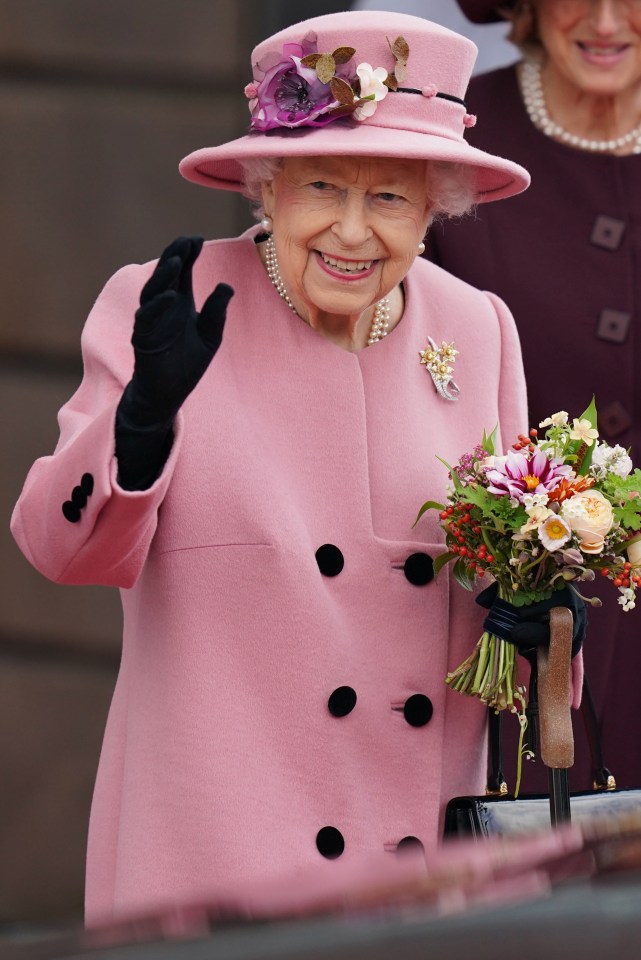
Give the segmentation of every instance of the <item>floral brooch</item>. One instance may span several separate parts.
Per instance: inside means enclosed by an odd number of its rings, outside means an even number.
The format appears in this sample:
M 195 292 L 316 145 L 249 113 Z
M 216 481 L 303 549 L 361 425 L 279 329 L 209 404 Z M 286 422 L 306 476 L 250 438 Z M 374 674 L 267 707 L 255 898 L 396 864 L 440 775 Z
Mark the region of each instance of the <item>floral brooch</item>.
M 437 392 L 440 396 L 447 400 L 453 401 L 457 400 L 460 390 L 457 384 L 452 380 L 453 364 L 459 351 L 454 348 L 454 344 L 443 341 L 438 348 L 432 337 L 427 338 L 429 346 L 424 350 L 419 352 L 420 362 L 425 365 L 427 370 L 430 374 Z
M 275 53 L 265 56 L 255 67 L 255 75 L 263 75 L 260 80 L 249 83 L 245 88 L 251 115 L 250 130 L 263 132 L 281 127 L 321 126 L 341 117 L 351 116 L 359 122 L 373 115 L 379 102 L 405 78 L 409 47 L 405 39 L 399 35 L 393 43 L 388 42 L 396 65 L 390 73 L 385 67 L 373 67 L 366 62 L 353 67 L 354 47 L 342 46 L 330 53 L 318 53 L 316 34 L 308 34 L 301 43 L 286 43 L 280 56 Z

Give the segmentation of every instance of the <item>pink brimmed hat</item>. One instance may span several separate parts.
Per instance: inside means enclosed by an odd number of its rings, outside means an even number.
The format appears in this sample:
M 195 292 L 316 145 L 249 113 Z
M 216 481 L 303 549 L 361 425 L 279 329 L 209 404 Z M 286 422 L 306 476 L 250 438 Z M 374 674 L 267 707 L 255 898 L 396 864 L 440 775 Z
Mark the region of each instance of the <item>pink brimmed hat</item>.
M 182 160 L 179 171 L 187 180 L 217 189 L 241 190 L 242 170 L 239 161 L 261 158 L 330 155 L 442 160 L 469 165 L 475 176 L 476 198 L 478 203 L 508 197 L 524 190 L 530 181 L 527 171 L 517 164 L 472 147 L 464 138 L 466 129 L 477 121 L 466 109 L 464 96 L 477 51 L 472 41 L 427 20 L 403 14 L 351 11 L 310 19 L 287 28 L 258 45 L 252 53 L 253 79 L 245 88 L 250 114 L 249 134 L 219 146 L 200 149 Z

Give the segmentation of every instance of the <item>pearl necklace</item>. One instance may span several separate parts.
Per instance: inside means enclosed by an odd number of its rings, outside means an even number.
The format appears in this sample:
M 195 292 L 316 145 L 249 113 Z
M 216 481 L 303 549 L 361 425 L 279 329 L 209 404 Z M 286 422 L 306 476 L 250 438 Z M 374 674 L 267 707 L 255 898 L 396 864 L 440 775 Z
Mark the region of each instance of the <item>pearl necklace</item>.
M 275 244 L 272 235 L 265 242 L 266 262 L 266 268 L 269 278 L 280 296 L 294 313 L 299 316 L 290 298 L 280 274 Z M 367 345 L 370 345 L 379 341 L 389 333 L 390 302 L 388 297 L 384 297 L 377 303 L 372 320 Z
M 641 124 L 628 133 L 615 139 L 605 140 L 591 140 L 569 133 L 549 117 L 546 105 L 542 85 L 540 64 L 527 60 L 522 67 L 521 86 L 524 103 L 530 119 L 535 126 L 547 135 L 572 146 L 588 151 L 605 153 L 615 151 L 634 143 L 633 154 L 641 154 Z

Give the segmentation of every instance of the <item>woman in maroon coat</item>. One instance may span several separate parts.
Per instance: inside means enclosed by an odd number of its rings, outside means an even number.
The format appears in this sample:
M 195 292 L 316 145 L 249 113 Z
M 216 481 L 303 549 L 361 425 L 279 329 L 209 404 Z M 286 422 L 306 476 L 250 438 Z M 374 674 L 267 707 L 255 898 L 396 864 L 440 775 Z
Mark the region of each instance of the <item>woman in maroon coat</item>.
M 540 0 L 499 5 L 493 0 L 461 0 L 460 5 L 474 22 L 495 21 L 508 6 L 513 23 L 512 37 L 526 54 L 522 63 L 474 78 L 468 92 L 468 109 L 483 119 L 468 135 L 474 146 L 507 156 L 527 166 L 533 176 L 530 190 L 506 204 L 484 205 L 473 218 L 432 226 L 430 257 L 448 270 L 479 288 L 492 290 L 506 301 L 515 317 L 523 348 L 532 426 L 561 408 L 578 416 L 596 394 L 601 434 L 610 443 L 630 447 L 634 462 L 641 465 L 641 380 L 639 376 L 641 279 L 641 0 Z M 585 662 L 602 726 L 604 758 L 620 786 L 641 786 L 641 709 L 637 684 L 641 671 L 641 616 L 638 610 L 622 614 L 610 583 L 595 585 L 604 607 L 591 610 Z M 573 789 L 589 789 L 593 778 L 584 733 L 580 726 L 576 728 L 577 760 L 570 777 Z M 528 769 L 524 781 L 525 789 L 547 788 L 543 770 Z

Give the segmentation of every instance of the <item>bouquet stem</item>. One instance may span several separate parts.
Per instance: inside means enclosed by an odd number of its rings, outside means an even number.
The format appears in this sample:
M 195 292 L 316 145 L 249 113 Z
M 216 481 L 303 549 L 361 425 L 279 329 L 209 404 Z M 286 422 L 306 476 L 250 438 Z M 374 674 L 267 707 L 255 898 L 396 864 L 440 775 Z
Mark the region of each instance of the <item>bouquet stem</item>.
M 446 683 L 453 689 L 464 695 L 475 696 L 490 708 L 497 712 L 507 710 L 516 715 L 520 726 L 517 761 L 515 796 L 518 796 L 521 778 L 523 757 L 529 753 L 524 744 L 524 738 L 527 726 L 525 711 L 527 701 L 524 688 L 518 684 L 518 665 L 515 645 L 485 631 L 480 638 L 472 654 L 453 671 L 447 674 Z
M 480 695 L 489 661 L 491 670 L 490 636 L 486 631 L 482 636 L 477 647 L 477 651 L 473 652 L 470 658 L 470 667 L 476 660 L 476 669 L 470 692 L 473 695 Z
M 486 631 L 481 637 L 471 655 L 446 677 L 446 683 L 454 689 L 472 696 L 478 696 L 482 702 L 497 710 L 511 709 L 515 707 L 514 696 L 517 685 L 517 665 L 514 645 Z

